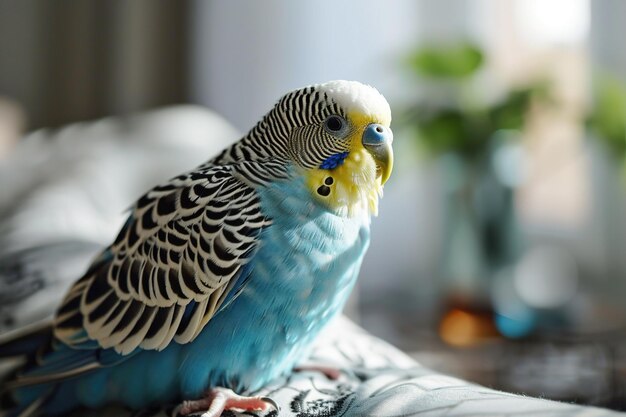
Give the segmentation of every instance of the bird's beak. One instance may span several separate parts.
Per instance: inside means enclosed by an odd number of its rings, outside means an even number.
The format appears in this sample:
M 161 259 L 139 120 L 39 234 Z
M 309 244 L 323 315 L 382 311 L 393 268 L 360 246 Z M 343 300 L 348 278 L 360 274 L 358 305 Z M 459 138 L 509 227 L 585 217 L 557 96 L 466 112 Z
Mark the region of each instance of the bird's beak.
M 391 174 L 393 166 L 393 148 L 392 150 L 393 134 L 391 129 L 383 125 L 372 123 L 367 126 L 364 131 L 362 137 L 362 143 L 365 148 L 372 156 L 377 166 L 377 172 L 381 179 L 381 185 L 387 181 Z

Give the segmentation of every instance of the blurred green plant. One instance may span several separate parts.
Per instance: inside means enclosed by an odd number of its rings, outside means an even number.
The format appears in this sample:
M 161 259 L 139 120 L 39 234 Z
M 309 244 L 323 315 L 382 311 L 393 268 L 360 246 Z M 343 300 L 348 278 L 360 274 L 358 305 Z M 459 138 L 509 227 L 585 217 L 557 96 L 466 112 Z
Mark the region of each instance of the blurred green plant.
M 493 141 L 505 137 L 509 138 L 515 135 L 495 135 L 500 130 L 521 130 L 525 124 L 530 107 L 535 99 L 550 100 L 548 83 L 542 80 L 529 83 L 501 93 L 498 98 L 493 99 L 493 88 L 489 91 L 477 87 L 480 72 L 484 67 L 486 59 L 483 52 L 476 46 L 466 42 L 427 45 L 418 49 L 407 58 L 407 67 L 420 78 L 421 85 L 429 88 L 428 99 L 421 100 L 410 106 L 400 119 L 414 131 L 420 145 L 429 153 L 435 155 L 454 152 L 465 158 L 473 158 L 485 153 L 491 146 Z
M 552 103 L 549 82 L 537 79 L 509 89 L 499 85 L 492 77 L 486 77 L 487 58 L 480 48 L 468 42 L 424 45 L 407 57 L 406 66 L 419 80 L 414 100 L 399 117 L 398 124 L 408 134 L 413 133 L 419 146 L 429 155 L 436 157 L 442 185 L 443 231 L 439 275 L 447 290 L 451 306 L 456 305 L 454 300 L 462 300 L 468 311 L 484 311 L 493 308 L 489 296 L 492 283 L 510 273 L 523 252 L 525 244 L 515 210 L 516 187 L 524 181 L 524 151 L 518 143 L 520 132 L 529 120 L 531 107 L 540 102 Z M 535 324 L 524 327 L 524 334 L 531 332 Z
M 458 44 L 451 44 L 444 48 L 434 45 L 428 45 L 421 48 L 409 57 L 409 63 L 415 72 L 425 77 L 438 78 L 458 78 L 470 76 L 476 72 L 481 66 L 484 60 L 483 53 L 474 45 L 467 43 L 460 43 Z
M 593 84 L 593 104 L 586 121 L 587 128 L 593 133 L 592 137 L 605 143 L 611 152 L 621 158 L 626 159 L 626 84 L 613 75 L 606 73 L 600 73 L 595 76 Z

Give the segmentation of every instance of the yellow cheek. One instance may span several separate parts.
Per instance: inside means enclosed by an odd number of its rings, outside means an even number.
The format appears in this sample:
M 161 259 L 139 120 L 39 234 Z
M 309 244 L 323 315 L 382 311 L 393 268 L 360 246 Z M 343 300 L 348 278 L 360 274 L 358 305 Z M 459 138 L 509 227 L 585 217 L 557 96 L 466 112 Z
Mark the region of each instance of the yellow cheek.
M 382 188 L 379 180 L 376 176 L 376 166 L 372 158 L 362 146 L 353 146 L 353 149 L 341 165 L 331 170 L 313 169 L 307 172 L 307 182 L 312 195 L 331 210 L 340 210 L 345 209 L 351 214 L 361 208 L 369 209 L 371 213 L 376 213 L 378 196 Z
M 334 184 L 335 181 L 333 177 L 333 183 L 330 187 L 325 184 L 325 182 L 328 177 L 332 177 L 332 175 L 329 170 L 317 169 L 313 169 L 307 172 L 308 177 L 307 181 L 308 187 L 314 196 L 321 201 L 327 201 L 331 199 L 333 194 Z M 329 190 L 329 194 L 325 196 L 319 188 L 325 185 Z

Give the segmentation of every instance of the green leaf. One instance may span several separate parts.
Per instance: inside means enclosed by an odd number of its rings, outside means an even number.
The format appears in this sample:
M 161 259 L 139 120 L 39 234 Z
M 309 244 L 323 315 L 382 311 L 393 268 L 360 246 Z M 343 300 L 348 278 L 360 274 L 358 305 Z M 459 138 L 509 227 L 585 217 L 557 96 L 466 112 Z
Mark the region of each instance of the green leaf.
M 493 106 L 489 111 L 490 120 L 492 121 L 494 131 L 502 129 L 514 130 L 518 130 L 522 129 L 525 121 L 526 114 L 530 105 L 533 93 L 533 88 L 510 91 L 503 101 Z
M 418 142 L 432 154 L 438 154 L 450 152 L 458 152 L 469 155 L 480 151 L 488 137 L 485 131 L 480 119 L 474 115 L 465 114 L 458 109 L 438 109 L 430 112 L 424 111 L 420 116 L 416 116 L 415 122 L 418 128 Z
M 595 132 L 599 139 L 606 141 L 611 148 L 620 153 L 626 152 L 626 87 L 623 82 L 614 77 L 608 75 L 604 75 L 597 78 L 594 83 L 594 105 L 588 120 L 589 127 Z
M 479 48 L 469 43 L 458 43 L 456 44 L 434 44 L 425 46 L 417 50 L 414 54 L 409 57 L 409 62 L 412 69 L 422 76 L 434 78 L 463 78 L 472 75 L 482 66 L 484 59 L 483 54 Z

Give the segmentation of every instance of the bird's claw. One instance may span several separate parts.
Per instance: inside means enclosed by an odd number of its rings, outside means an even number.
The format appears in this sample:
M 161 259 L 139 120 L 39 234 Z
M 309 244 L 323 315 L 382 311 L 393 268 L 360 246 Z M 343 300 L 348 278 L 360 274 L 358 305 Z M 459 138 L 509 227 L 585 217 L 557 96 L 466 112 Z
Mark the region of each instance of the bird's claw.
M 268 397 L 260 397 L 260 399 L 266 403 L 270 404 L 271 407 L 278 413 L 280 410 L 280 406 L 272 399 Z
M 273 400 L 267 397 L 248 397 L 239 395 L 229 389 L 219 387 L 208 390 L 204 397 L 197 400 L 185 401 L 178 406 L 174 411 L 174 416 L 187 416 L 191 414 L 197 414 L 201 412 L 201 417 L 219 417 L 224 410 L 228 410 L 235 409 L 247 411 L 265 411 L 272 408 L 279 412 L 279 405 Z

